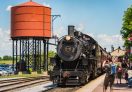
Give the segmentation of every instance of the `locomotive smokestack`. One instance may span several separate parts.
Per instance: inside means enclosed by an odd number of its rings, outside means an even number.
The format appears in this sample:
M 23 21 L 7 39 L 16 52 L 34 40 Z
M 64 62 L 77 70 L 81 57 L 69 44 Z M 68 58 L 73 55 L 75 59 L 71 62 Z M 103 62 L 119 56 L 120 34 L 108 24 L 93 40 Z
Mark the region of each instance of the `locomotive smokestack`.
M 70 25 L 68 27 L 68 35 L 73 36 L 74 36 L 74 30 L 75 32 L 74 27 L 76 26 Z

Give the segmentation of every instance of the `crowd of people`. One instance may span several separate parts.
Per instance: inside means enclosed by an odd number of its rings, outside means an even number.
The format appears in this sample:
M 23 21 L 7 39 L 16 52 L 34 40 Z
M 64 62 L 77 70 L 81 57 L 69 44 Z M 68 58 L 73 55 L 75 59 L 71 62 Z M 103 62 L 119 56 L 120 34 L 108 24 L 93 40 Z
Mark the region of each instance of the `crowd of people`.
M 128 82 L 128 75 L 129 77 L 128 72 L 128 62 L 125 58 L 117 57 L 111 57 L 113 58 L 108 58 L 103 62 L 103 66 L 105 70 L 106 73 L 104 81 L 103 91 L 105 92 L 109 84 L 110 86 L 110 90 L 112 90 L 112 86 L 115 80 L 117 84 L 122 84 L 122 79 L 123 77 L 126 81 L 127 84 Z

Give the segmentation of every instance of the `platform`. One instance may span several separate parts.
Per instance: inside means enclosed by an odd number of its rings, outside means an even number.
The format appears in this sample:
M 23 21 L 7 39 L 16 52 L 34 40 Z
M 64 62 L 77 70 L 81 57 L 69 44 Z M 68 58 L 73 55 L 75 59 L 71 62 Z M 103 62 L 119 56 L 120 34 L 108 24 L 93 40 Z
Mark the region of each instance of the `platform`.
M 76 91 L 77 92 L 103 92 L 103 83 L 105 75 L 105 74 L 92 81 L 83 87 Z M 111 92 L 132 92 L 132 88 L 129 88 L 126 83 L 125 79 L 122 79 L 122 84 L 117 84 L 117 81 L 116 78 L 113 86 L 113 91 Z M 128 73 L 129 73 L 129 77 L 131 77 L 132 75 L 132 70 L 129 70 Z M 108 88 L 106 92 L 110 92 L 109 87 Z
M 102 83 L 103 83 L 103 82 L 105 75 L 105 74 L 101 76 L 94 80 L 93 80 L 83 87 L 76 91 L 77 92 L 92 92 L 96 87 Z M 99 92 L 99 91 L 98 90 L 98 92 Z
M 132 92 L 132 88 L 129 88 L 127 85 L 125 80 L 123 79 L 122 78 L 122 83 L 121 84 L 117 84 L 116 79 L 115 82 L 112 89 L 114 90 L 111 92 Z M 92 92 L 103 92 L 103 83 L 100 84 L 100 85 L 95 88 Z M 110 92 L 110 89 L 109 86 L 106 92 Z

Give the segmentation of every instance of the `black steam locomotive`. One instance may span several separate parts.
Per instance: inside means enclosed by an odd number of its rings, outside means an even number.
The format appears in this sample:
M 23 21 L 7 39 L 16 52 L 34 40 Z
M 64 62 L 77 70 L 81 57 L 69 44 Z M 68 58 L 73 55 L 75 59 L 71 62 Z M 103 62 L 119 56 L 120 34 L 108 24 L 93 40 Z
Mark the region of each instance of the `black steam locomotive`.
M 51 77 L 53 79 L 53 83 L 57 83 L 59 85 L 77 85 L 84 84 L 88 82 L 90 78 L 93 78 L 97 76 L 102 73 L 102 64 L 105 58 L 110 57 L 110 54 L 106 52 L 106 50 L 101 48 L 101 47 L 93 38 L 88 35 L 87 35 L 75 30 L 74 27 L 75 26 L 68 26 L 68 35 L 61 37 L 58 43 L 57 48 L 57 55 L 53 58 L 51 58 L 51 62 L 54 63 L 54 67 L 52 72 Z

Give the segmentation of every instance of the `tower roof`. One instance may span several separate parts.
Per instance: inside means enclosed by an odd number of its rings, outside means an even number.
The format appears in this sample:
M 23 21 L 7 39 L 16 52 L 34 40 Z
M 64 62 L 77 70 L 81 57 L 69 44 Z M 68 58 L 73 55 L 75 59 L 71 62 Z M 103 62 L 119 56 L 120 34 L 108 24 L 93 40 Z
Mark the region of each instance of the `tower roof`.
M 32 1 L 31 1 L 24 3 L 17 6 L 44 6 L 42 5 Z

